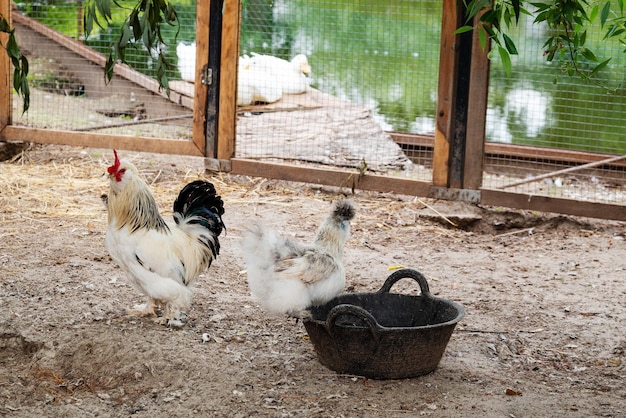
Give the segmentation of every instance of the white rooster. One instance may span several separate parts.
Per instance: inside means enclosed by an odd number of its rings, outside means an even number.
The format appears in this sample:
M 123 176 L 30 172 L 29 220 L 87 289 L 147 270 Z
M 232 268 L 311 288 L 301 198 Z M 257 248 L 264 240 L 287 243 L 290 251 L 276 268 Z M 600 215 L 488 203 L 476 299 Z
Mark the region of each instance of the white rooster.
M 259 299 L 263 308 L 275 314 L 286 314 L 298 318 L 307 318 L 310 314 L 306 308 L 325 303 L 344 290 L 345 282 L 345 269 L 343 261 L 343 247 L 350 233 L 350 223 L 356 212 L 353 202 L 342 198 L 333 204 L 331 212 L 319 228 L 312 244 L 303 244 L 279 235 L 274 231 L 257 222 L 250 226 L 242 241 L 242 248 L 247 270 L 247 279 L 252 295 Z
M 136 167 L 128 161 L 119 159 L 114 149 L 115 161 L 108 169 L 110 184 L 110 192 L 107 198 L 108 224 L 105 243 L 111 257 L 126 273 L 131 284 L 137 291 L 147 295 L 147 302 L 140 314 L 146 316 L 156 316 L 155 308 L 163 309 L 163 314 L 156 322 L 170 325 L 181 326 L 181 314 L 190 306 L 192 295 L 191 285 L 219 254 L 220 246 L 218 238 L 225 227 L 221 217 L 224 213 L 223 201 L 211 183 L 199 180 L 190 183 L 182 189 L 173 205 L 174 222 L 166 222 L 159 213 L 157 204 L 148 186 L 140 176 Z

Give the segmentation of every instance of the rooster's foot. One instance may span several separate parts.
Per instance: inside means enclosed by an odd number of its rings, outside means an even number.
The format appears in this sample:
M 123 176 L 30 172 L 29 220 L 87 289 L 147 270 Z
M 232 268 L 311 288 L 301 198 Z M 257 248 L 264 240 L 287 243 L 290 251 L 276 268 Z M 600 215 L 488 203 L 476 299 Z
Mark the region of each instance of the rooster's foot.
M 142 317 L 145 317 L 156 316 L 155 307 L 154 303 L 148 303 L 144 304 L 136 305 L 133 308 L 128 310 L 128 314 L 130 315 L 134 315 Z
M 154 319 L 154 323 L 155 322 L 161 325 L 166 325 L 173 328 L 181 328 L 186 324 L 182 321 L 186 317 L 185 313 L 180 312 L 176 315 L 171 315 L 159 317 Z

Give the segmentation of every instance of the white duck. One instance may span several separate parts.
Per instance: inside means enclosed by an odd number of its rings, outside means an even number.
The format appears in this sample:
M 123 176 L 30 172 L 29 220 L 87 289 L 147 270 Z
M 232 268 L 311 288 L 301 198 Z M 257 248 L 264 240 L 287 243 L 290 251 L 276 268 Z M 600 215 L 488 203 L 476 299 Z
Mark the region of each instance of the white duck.
M 264 71 L 270 74 L 273 80 L 279 81 L 282 88 L 282 92 L 286 94 L 297 94 L 304 93 L 307 89 L 309 85 L 309 81 L 307 75 L 311 73 L 311 69 L 309 65 L 307 57 L 303 54 L 296 55 L 290 62 L 270 55 L 264 55 L 253 53 L 250 62 L 250 66 L 253 71 Z
M 283 91 L 281 85 L 274 79 L 270 73 L 261 68 L 253 68 L 250 64 L 251 58 L 245 55 L 239 58 L 237 94 L 237 105 L 242 106 L 249 105 L 256 102 L 273 103 L 279 100 L 282 96 Z
M 189 45 L 187 45 L 182 42 L 179 42 L 176 48 L 176 51 L 178 59 L 178 69 L 181 74 L 181 78 L 186 81 L 193 82 L 195 81 L 195 73 L 196 51 L 196 43 L 194 42 Z

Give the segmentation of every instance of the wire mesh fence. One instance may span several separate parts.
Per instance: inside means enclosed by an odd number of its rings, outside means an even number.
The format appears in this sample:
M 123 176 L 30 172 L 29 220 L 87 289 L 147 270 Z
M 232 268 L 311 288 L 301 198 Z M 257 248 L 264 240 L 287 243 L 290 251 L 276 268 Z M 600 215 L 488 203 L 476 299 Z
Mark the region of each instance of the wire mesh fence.
M 18 3 L 13 19 L 19 44 L 30 63 L 31 106 L 28 112 L 22 114 L 20 97 L 13 95 L 13 121 L 15 125 L 74 131 L 84 131 L 108 134 L 189 140 L 191 136 L 192 109 L 165 97 L 158 88 L 149 88 L 136 84 L 133 80 L 154 76 L 154 56 L 137 45 L 128 48 L 126 58 L 131 68 L 122 76 L 115 76 L 108 85 L 105 80 L 103 67 L 90 59 L 90 50 L 105 54 L 109 52 L 113 41 L 119 37 L 119 29 L 134 1 L 121 1 L 122 7 L 113 7 L 113 23 L 105 29 L 95 26 L 90 36 L 86 40 L 83 31 L 83 2 L 54 1 Z M 180 81 L 180 71 L 173 67 L 169 72 L 174 81 L 171 87 L 190 99 L 187 103 L 192 103 L 193 85 Z M 178 7 L 182 27 L 191 21 L 195 24 L 195 1 L 193 5 L 181 3 Z M 169 28 L 165 33 L 166 41 L 173 45 L 163 45 L 173 64 L 178 61 L 174 44 L 175 28 Z M 189 38 L 194 39 L 195 28 L 192 24 L 184 33 Z
M 348 167 L 363 166 L 373 169 L 383 169 L 392 174 L 396 171 L 406 171 L 412 164 L 409 158 L 389 136 L 388 131 L 417 132 L 434 132 L 441 16 L 440 2 L 332 1 L 280 1 L 250 0 L 243 3 L 241 37 L 241 59 L 239 69 L 239 101 L 243 106 L 238 124 L 238 156 L 252 158 L 279 158 Z M 297 62 L 306 57 L 307 68 Z M 249 106 L 259 102 L 271 102 L 263 106 Z
M 280 0 L 248 0 L 242 2 L 237 100 L 238 108 L 236 156 L 261 160 L 379 170 L 388 175 L 430 181 L 432 151 L 426 146 L 400 148 L 389 133 L 434 135 L 442 12 L 441 2 L 428 1 Z M 546 63 L 541 51 L 546 30 L 526 19 L 511 34 L 521 54 L 513 57 L 513 75 L 506 76 L 498 60 L 492 61 L 486 135 L 488 143 L 524 146 L 524 155 L 496 152 L 486 158 L 483 187 L 580 200 L 624 204 L 625 161 L 559 174 L 530 181 L 532 177 L 586 163 L 585 156 L 563 158 L 559 151 L 624 155 L 626 151 L 625 130 L 621 121 L 625 103 L 623 58 L 619 45 L 604 41 L 600 30 L 586 37 L 601 58 L 613 56 L 613 61 L 590 84 L 576 77 L 558 76 L 558 62 Z M 22 19 L 14 19 L 17 37 L 31 64 L 31 109 L 22 115 L 19 97 L 13 96 L 13 124 L 31 127 L 190 140 L 196 61 L 196 0 L 175 0 L 181 27 L 164 28 L 166 57 L 175 65 L 167 72 L 172 90 L 188 101 L 170 100 L 155 90 L 132 82 L 132 78 L 117 77 L 105 85 L 103 67 L 59 44 L 59 36 L 42 33 Z M 82 2 L 49 0 L 42 2 L 20 2 L 18 13 L 91 50 L 107 53 L 129 9 L 114 7 L 113 24 L 106 29 L 96 27 L 87 40 L 82 31 Z M 126 58 L 134 75 L 154 77 L 155 56 L 139 47 L 127 50 Z M 120 2 L 125 7 L 134 6 L 134 0 Z
M 498 60 L 492 61 L 490 82 L 486 137 L 488 141 L 530 146 L 525 150 L 533 164 L 524 164 L 523 169 L 519 168 L 519 158 L 498 156 L 490 161 L 484 181 L 484 187 L 513 191 L 535 195 L 542 195 L 582 200 L 622 204 L 626 202 L 626 194 L 623 188 L 624 168 L 623 161 L 587 169 L 559 172 L 587 162 L 584 156 L 578 157 L 562 158 L 560 150 L 622 155 L 626 153 L 626 128 L 622 122 L 626 99 L 623 68 L 626 59 L 619 44 L 603 38 L 603 31 L 595 25 L 587 34 L 587 45 L 594 50 L 601 60 L 613 56 L 611 63 L 589 82 L 575 75 L 562 74 L 559 69 L 561 63 L 557 56 L 553 62 L 547 62 L 543 53 L 543 45 L 548 35 L 545 26 L 532 23 L 532 18 L 522 16 L 521 23 L 511 36 L 518 46 L 519 56 L 513 56 L 513 70 L 510 77 L 505 74 Z M 512 187 L 507 186 L 526 178 L 530 180 L 547 172 L 556 172 L 553 176 L 542 178 Z

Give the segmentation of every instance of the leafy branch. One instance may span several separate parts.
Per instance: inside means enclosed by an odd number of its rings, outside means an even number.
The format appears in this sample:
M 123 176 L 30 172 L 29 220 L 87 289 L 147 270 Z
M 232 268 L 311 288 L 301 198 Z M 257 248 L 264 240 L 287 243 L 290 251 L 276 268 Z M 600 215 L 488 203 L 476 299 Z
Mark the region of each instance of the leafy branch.
M 167 0 L 139 0 L 121 26 L 119 38 L 111 44 L 111 48 L 105 66 L 105 77 L 108 83 L 112 79 L 114 66 L 118 61 L 125 63 L 126 48 L 130 46 L 135 47 L 140 44 L 145 48 L 145 52 L 152 57 L 156 56 L 156 77 L 161 87 L 165 87 L 168 97 L 170 93 L 169 82 L 167 71 L 176 67 L 167 58 L 165 52 L 165 43 L 161 31 L 163 25 L 177 26 L 176 38 L 180 29 L 180 24 L 177 13 L 172 4 Z M 112 21 L 112 5 L 122 8 L 124 7 L 116 0 L 89 0 L 85 1 L 84 32 L 88 38 L 94 27 L 94 23 L 104 30 L 103 22 L 108 26 Z
M 27 78 L 29 70 L 29 67 L 27 58 L 21 54 L 21 51 L 17 43 L 14 32 L 15 30 L 11 28 L 8 21 L 2 16 L 0 16 L 0 32 L 8 34 L 8 40 L 5 46 L 3 45 L 14 66 L 13 81 L 13 87 L 23 100 L 23 114 L 27 111 L 30 105 L 30 91 Z
M 457 30 L 457 34 L 475 30 L 470 24 L 479 13 L 484 12 L 478 19 L 479 39 L 484 50 L 487 39 L 491 40 L 499 54 L 505 73 L 510 76 L 512 66 L 510 56 L 518 53 L 514 42 L 507 34 L 513 26 L 518 24 L 521 15 L 525 14 L 534 17 L 534 24 L 545 23 L 549 29 L 549 35 L 543 46 L 546 61 L 550 62 L 557 58 L 560 64 L 560 72 L 571 76 L 575 74 L 588 81 L 599 71 L 607 66 L 611 58 L 601 61 L 592 50 L 585 46 L 587 35 L 587 29 L 597 17 L 599 10 L 598 6 L 591 7 L 587 0 L 546 0 L 526 3 L 534 7 L 532 13 L 525 8 L 521 0 L 471 0 L 466 6 L 466 24 Z M 605 3 L 602 10 L 601 19 L 602 26 L 611 23 L 605 38 L 623 35 L 626 31 L 623 9 L 625 0 L 617 0 L 619 5 L 621 20 L 617 19 L 610 22 L 609 16 L 612 12 L 610 0 Z
M 626 48 L 626 18 L 624 15 L 626 0 L 617 0 L 619 14 L 611 8 L 611 1 L 609 0 L 604 4 L 600 13 L 600 21 L 602 28 L 606 28 L 606 32 L 604 38 L 606 40 L 610 38 L 617 38 L 622 46 Z M 626 52 L 625 48 L 622 52 Z M 596 10 L 597 12 L 597 5 Z

